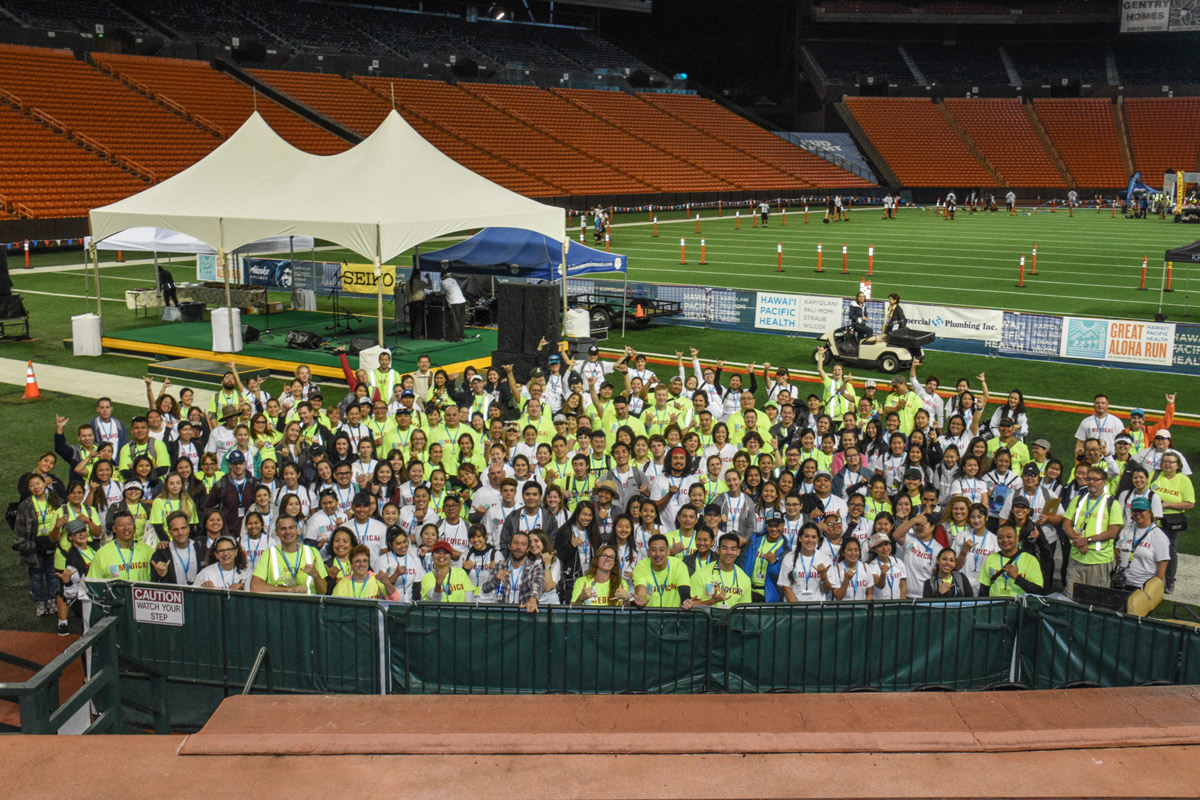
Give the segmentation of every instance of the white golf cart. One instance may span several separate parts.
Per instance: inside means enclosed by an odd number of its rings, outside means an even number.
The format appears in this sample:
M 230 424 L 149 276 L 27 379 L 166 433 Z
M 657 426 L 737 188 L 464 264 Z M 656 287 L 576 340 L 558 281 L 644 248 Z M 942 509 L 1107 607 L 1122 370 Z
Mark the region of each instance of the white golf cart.
M 827 367 L 838 361 L 852 366 L 870 369 L 876 369 L 889 374 L 909 369 L 914 360 L 923 359 L 922 348 L 935 340 L 935 333 L 914 330 L 909 328 L 899 328 L 886 335 L 877 335 L 858 342 L 851 326 L 843 326 L 825 333 L 817 339 L 827 347 L 824 363 Z M 818 352 L 814 350 L 814 362 Z

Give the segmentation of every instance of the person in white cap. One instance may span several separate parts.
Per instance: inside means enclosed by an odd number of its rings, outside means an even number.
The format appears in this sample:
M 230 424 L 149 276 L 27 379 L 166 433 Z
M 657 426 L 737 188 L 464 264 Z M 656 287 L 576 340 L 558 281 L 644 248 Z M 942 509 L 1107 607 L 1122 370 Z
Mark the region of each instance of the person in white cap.
M 1180 472 L 1189 477 L 1192 473 L 1186 458 L 1177 450 L 1172 447 L 1172 434 L 1170 428 L 1162 428 L 1156 432 L 1152 444 L 1139 452 L 1134 456 L 1134 460 L 1143 465 L 1152 474 L 1160 469 L 1162 457 L 1169 452 L 1174 453 L 1180 458 Z

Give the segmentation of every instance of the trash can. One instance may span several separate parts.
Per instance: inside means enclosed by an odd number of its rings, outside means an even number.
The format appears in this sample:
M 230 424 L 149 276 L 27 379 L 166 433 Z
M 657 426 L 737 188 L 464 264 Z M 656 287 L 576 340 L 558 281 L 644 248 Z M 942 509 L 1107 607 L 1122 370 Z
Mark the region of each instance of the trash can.
M 212 345 L 211 349 L 215 352 L 240 352 L 242 348 L 242 335 L 239 308 L 215 308 L 211 315 Z
M 94 313 L 72 316 L 73 352 L 75 356 L 98 356 L 102 354 L 101 341 L 101 318 Z
M 205 304 L 201 302 L 190 302 L 180 304 L 180 314 L 183 322 L 202 322 L 204 318 Z

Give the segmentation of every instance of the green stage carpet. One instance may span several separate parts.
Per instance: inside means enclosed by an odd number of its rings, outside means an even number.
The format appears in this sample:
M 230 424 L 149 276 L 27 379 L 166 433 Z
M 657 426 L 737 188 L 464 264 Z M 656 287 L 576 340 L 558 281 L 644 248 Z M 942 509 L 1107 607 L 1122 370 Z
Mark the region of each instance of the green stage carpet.
M 338 367 L 338 359 L 331 349 L 301 350 L 287 347 L 286 338 L 290 330 L 301 329 L 315 332 L 327 340 L 330 347 L 348 347 L 350 340 L 357 336 L 375 338 L 376 320 L 364 317 L 351 318 L 351 331 L 342 330 L 336 333 L 328 329 L 333 323 L 333 315 L 319 312 L 288 311 L 271 314 L 269 318 L 270 332 L 263 332 L 259 341 L 245 344 L 240 355 Z M 417 357 L 422 354 L 429 354 L 434 364 L 447 364 L 487 357 L 497 348 L 497 333 L 495 329 L 467 328 L 462 343 L 409 339 L 406 334 L 392 335 L 392 322 L 385 321 L 385 343 L 393 352 L 393 364 L 398 371 L 415 370 Z M 150 345 L 167 345 L 207 351 L 211 349 L 212 339 L 211 322 L 206 321 L 193 323 L 174 323 L 113 333 L 105 338 Z M 268 321 L 266 315 L 242 316 L 242 323 L 264 330 Z

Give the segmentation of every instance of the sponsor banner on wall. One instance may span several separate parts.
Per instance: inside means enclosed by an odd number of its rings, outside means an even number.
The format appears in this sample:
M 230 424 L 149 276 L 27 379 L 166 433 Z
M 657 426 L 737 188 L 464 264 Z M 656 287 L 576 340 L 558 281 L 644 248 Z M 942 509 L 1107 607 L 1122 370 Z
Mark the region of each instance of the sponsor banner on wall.
M 294 282 L 294 266 L 292 261 L 288 260 L 245 258 L 244 262 L 245 282 L 251 285 L 284 290 L 292 290 Z
M 1123 33 L 1166 32 L 1169 28 L 1172 1 L 1168 0 L 1121 0 L 1120 5 L 1121 22 L 1119 30 Z
M 342 291 L 349 293 L 375 295 L 378 291 L 374 264 L 346 263 L 342 265 Z M 383 294 L 387 295 L 393 295 L 395 286 L 395 265 L 382 265 Z
M 225 269 L 218 261 L 216 255 L 197 255 L 197 280 L 201 282 L 225 282 Z M 244 283 L 244 258 L 233 258 L 229 277 L 230 283 L 239 284 Z
M 822 332 L 840 326 L 843 314 L 843 298 L 837 297 L 800 295 L 777 293 L 757 292 L 754 298 L 754 326 L 762 330 L 792 332 Z
M 1176 333 L 1174 324 L 1088 319 L 1065 317 L 1059 355 L 1063 357 L 1172 367 Z
M 909 327 L 933 332 L 940 338 L 964 339 L 994 342 L 1002 340 L 1004 325 L 1004 312 L 1000 310 L 902 303 Z
M 1176 325 L 1173 355 L 1173 362 L 1175 366 L 1200 367 L 1200 326 L 1184 325 Z

